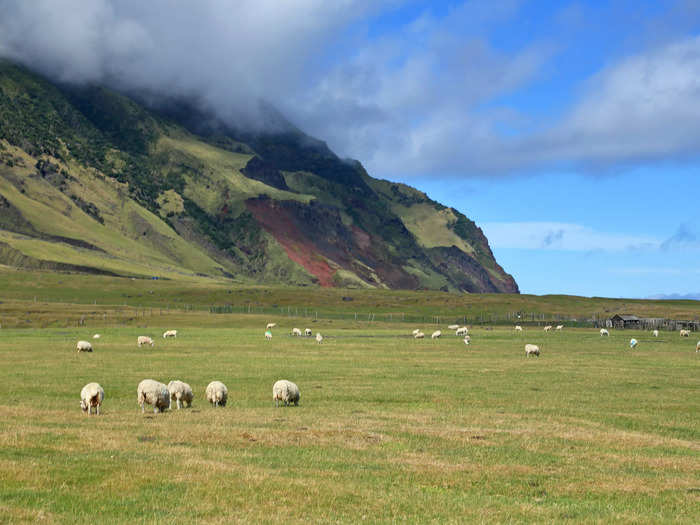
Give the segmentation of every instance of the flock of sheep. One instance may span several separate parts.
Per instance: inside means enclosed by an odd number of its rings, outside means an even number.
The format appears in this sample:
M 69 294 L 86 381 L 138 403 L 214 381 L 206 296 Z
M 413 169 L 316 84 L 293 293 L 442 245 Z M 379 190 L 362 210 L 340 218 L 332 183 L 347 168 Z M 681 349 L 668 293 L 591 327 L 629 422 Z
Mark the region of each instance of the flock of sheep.
M 171 408 L 171 402 L 174 401 L 178 409 L 186 406 L 190 408 L 195 395 L 189 384 L 179 380 L 170 381 L 167 385 L 151 379 L 145 379 L 137 385 L 137 400 L 144 414 L 146 404 L 153 406 L 154 414 Z M 80 406 L 88 416 L 94 412 L 98 415 L 105 396 L 104 390 L 97 382 L 90 382 L 83 387 L 80 394 Z M 273 400 L 278 407 L 280 400 L 286 406 L 291 404 L 298 405 L 301 392 L 296 384 L 287 380 L 279 380 L 273 384 Z M 226 406 L 228 394 L 227 386 L 220 381 L 213 381 L 205 388 L 205 398 L 215 407 Z M 454 330 L 456 336 L 464 336 L 464 345 L 469 345 L 471 340 L 467 327 L 456 325 L 449 325 L 448 330 Z M 539 357 L 541 348 L 533 344 L 525 344 L 525 355 Z M 91 342 L 80 340 L 77 344 L 77 352 L 92 352 L 93 348 Z M 137 336 L 137 346 L 149 345 L 154 346 L 153 338 L 146 336 Z M 265 336 L 269 341 L 272 337 L 272 328 L 276 327 L 276 323 L 267 323 Z M 177 330 L 168 330 L 163 333 L 164 339 L 177 337 Z M 415 339 L 424 339 L 425 335 L 420 329 L 416 329 L 411 333 Z M 439 339 L 442 335 L 442 330 L 436 330 L 431 335 L 431 339 Z M 293 327 L 291 336 L 302 336 L 302 330 Z M 683 329 L 679 331 L 681 337 L 690 337 L 690 331 Z M 607 329 L 601 328 L 599 332 L 602 338 L 610 335 Z M 633 337 L 629 343 L 630 348 L 635 348 L 639 342 Z M 324 339 L 318 332 L 315 338 L 319 345 Z M 312 336 L 312 331 L 307 327 L 303 334 L 308 337 Z M 523 327 L 517 324 L 513 330 L 523 333 Z M 554 326 L 548 325 L 544 327 L 544 332 L 550 332 Z M 652 336 L 659 337 L 659 330 L 652 330 Z M 563 331 L 564 325 L 557 325 L 554 330 Z M 696 345 L 696 352 L 700 352 L 700 340 Z M 100 339 L 100 334 L 94 334 L 93 339 Z
M 145 414 L 145 404 L 153 407 L 154 413 L 162 412 L 171 408 L 171 404 L 174 400 L 178 410 L 184 407 L 190 407 L 194 398 L 193 390 L 189 384 L 179 380 L 170 381 L 167 385 L 152 379 L 144 379 L 137 385 L 137 402 Z M 99 416 L 101 406 L 105 396 L 104 390 L 100 384 L 92 381 L 83 387 L 80 394 L 80 407 L 89 417 L 93 412 Z M 296 384 L 287 380 L 279 380 L 273 384 L 273 400 L 278 407 L 281 400 L 285 406 L 293 404 L 298 407 L 300 396 L 300 390 Z M 228 390 L 225 384 L 220 381 L 211 381 L 205 389 L 205 398 L 215 407 L 225 407 L 227 402 Z M 77 352 L 92 352 L 93 348 L 90 342 L 82 340 L 77 343 Z M 137 341 L 137 346 L 149 345 L 154 346 L 153 338 L 146 336 L 138 336 Z M 169 330 L 163 333 L 163 338 L 177 337 L 177 330 Z M 272 323 L 267 325 L 266 336 L 275 325 Z M 322 337 L 318 333 L 316 339 L 320 344 Z M 95 334 L 92 339 L 100 339 L 100 334 Z

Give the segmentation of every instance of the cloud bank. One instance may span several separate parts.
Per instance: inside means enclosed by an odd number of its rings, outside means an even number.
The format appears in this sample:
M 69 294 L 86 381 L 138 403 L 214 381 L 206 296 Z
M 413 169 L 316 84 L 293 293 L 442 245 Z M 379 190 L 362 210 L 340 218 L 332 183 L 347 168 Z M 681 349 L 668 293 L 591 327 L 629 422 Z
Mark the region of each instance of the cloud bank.
M 135 0 L 0 0 L 0 53 L 60 80 L 74 82 L 104 82 L 122 89 L 144 89 L 200 98 L 226 119 L 252 126 L 260 125 L 255 109 L 260 98 L 273 104 L 304 130 L 326 141 L 340 154 L 360 159 L 376 175 L 403 178 L 413 175 L 471 176 L 516 173 L 561 166 L 596 170 L 649 161 L 695 159 L 700 149 L 700 37 L 665 27 L 663 38 L 637 46 L 586 76 L 584 83 L 573 87 L 570 100 L 551 115 L 532 110 L 530 102 L 517 102 L 538 82 L 549 77 L 568 46 L 561 33 L 590 14 L 573 4 L 550 16 L 551 27 L 541 35 L 506 46 L 498 45 L 500 32 L 523 25 L 528 14 L 523 2 L 515 0 L 500 2 L 470 1 L 435 12 L 428 7 L 379 31 L 372 22 L 414 2 L 355 0 L 201 0 L 197 1 Z M 664 2 L 674 5 L 677 20 L 699 15 L 690 2 Z M 554 236 L 551 244 L 564 242 Z

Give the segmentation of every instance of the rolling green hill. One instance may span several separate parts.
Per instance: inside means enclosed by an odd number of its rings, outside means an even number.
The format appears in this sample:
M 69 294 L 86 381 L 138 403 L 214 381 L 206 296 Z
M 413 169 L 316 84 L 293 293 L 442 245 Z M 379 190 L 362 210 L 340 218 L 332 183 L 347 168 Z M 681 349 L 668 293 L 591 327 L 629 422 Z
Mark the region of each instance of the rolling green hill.
M 99 86 L 60 86 L 17 65 L 0 61 L 0 264 L 31 269 L 67 270 L 111 275 L 189 280 L 213 279 L 309 286 L 441 290 L 475 292 L 519 292 L 516 282 L 498 265 L 481 230 L 459 211 L 443 206 L 411 187 L 371 178 L 358 162 L 341 160 L 322 142 L 308 137 L 268 108 L 269 117 L 277 122 L 274 133 L 255 134 L 233 128 L 183 101 L 165 100 L 157 107 L 140 104 L 138 96 L 130 97 Z

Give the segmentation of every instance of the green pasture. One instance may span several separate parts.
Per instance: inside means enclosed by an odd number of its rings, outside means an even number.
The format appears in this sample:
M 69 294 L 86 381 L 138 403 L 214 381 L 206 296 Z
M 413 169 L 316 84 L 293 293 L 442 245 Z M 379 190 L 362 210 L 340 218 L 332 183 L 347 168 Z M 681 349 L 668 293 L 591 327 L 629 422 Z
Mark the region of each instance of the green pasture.
M 523 335 L 506 328 L 473 328 L 469 347 L 449 332 L 438 340 L 414 340 L 409 333 L 414 326 L 277 319 L 250 315 L 215 316 L 196 312 L 135 320 L 131 325 L 99 325 L 0 330 L 0 523 L 394 523 L 536 522 L 541 523 L 697 523 L 700 509 L 700 354 L 695 354 L 696 339 L 681 339 L 677 333 L 664 333 L 657 339 L 644 332 L 616 331 L 602 339 L 594 329 L 548 333 L 528 327 Z M 195 392 L 194 408 L 142 415 L 136 401 L 136 385 L 143 378 L 187 381 Z M 89 381 L 98 381 L 106 391 L 102 417 L 86 417 L 79 409 L 79 390 Z M 270 393 L 273 381 L 284 378 L 297 382 L 301 391 L 300 407 L 274 408 Z M 229 386 L 229 406 L 215 410 L 204 401 L 204 387 L 216 378 Z M 76 340 L 90 338 L 100 332 L 93 354 L 76 354 Z M 293 326 L 324 334 L 324 343 L 288 335 Z M 155 348 L 136 348 L 137 335 L 153 335 Z M 541 358 L 525 358 L 525 342 L 540 345 Z M 269 343 L 263 336 L 266 321 L 279 322 Z M 179 329 L 178 339 L 162 340 L 163 329 Z M 631 336 L 641 341 L 636 350 L 627 348 Z M 415 326 L 430 334 L 434 326 Z

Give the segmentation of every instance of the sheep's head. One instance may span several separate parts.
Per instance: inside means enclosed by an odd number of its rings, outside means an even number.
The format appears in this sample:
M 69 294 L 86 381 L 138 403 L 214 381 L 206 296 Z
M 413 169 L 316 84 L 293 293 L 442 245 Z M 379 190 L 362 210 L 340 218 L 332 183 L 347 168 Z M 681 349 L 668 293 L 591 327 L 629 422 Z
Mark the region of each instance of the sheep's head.
M 80 404 L 81 408 L 85 413 L 88 409 L 88 405 L 89 406 L 86 402 L 86 401 L 81 399 Z

